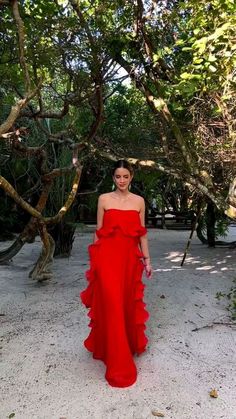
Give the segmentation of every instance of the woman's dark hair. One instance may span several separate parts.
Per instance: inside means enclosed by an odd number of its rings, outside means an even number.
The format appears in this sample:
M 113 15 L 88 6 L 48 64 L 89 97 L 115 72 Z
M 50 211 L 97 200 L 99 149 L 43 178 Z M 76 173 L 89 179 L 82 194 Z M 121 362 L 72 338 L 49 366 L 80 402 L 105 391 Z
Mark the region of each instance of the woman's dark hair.
M 120 160 L 116 161 L 116 162 L 113 167 L 112 174 L 114 176 L 116 169 L 120 168 L 124 168 L 128 170 L 132 176 L 134 172 L 132 167 L 129 162 L 123 159 Z

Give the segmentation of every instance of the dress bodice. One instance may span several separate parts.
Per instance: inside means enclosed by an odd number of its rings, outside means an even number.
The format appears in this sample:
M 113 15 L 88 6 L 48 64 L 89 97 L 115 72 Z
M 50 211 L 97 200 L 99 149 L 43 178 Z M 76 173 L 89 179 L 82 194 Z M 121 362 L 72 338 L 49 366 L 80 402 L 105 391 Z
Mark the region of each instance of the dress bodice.
M 96 230 L 96 233 L 99 239 L 100 238 L 112 235 L 118 230 L 122 232 L 126 236 L 139 237 L 145 235 L 147 232 L 146 228 L 142 226 L 138 210 L 127 210 L 113 209 L 109 209 L 104 212 L 103 225 L 100 229 Z

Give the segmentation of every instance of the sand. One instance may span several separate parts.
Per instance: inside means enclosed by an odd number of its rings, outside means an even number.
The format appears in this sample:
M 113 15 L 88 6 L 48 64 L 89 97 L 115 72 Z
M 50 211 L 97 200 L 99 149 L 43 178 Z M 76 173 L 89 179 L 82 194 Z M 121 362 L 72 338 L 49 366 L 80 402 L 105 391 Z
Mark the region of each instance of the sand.
M 201 244 L 195 236 L 184 267 L 179 266 L 189 232 L 169 231 L 149 229 L 149 239 L 154 271 L 151 281 L 145 279 L 145 299 L 150 316 L 147 326 L 149 341 L 146 353 L 136 358 L 139 380 L 132 386 L 125 389 L 111 388 L 104 379 L 105 368 L 102 362 L 93 360 L 90 353 L 83 348 L 83 341 L 89 332 L 87 312 L 79 300 L 79 293 L 86 285 L 84 273 L 88 266 L 87 245 L 92 241 L 92 229 L 77 233 L 72 255 L 69 259 L 54 259 L 54 278 L 49 282 L 37 283 L 27 277 L 40 251 L 40 241 L 25 246 L 12 262 L 0 267 L 0 320 L 1 324 L 0 339 L 0 419 L 10 418 L 23 419 L 149 419 L 160 413 L 167 419 L 236 419 L 236 333 L 227 309 L 227 299 L 216 300 L 216 292 L 229 292 L 235 277 L 235 250 L 224 248 L 209 249 Z M 232 227 L 228 239 L 236 240 L 236 227 Z M 208 393 L 214 388 L 219 396 L 213 399 Z M 2 249 L 10 243 L 0 243 Z

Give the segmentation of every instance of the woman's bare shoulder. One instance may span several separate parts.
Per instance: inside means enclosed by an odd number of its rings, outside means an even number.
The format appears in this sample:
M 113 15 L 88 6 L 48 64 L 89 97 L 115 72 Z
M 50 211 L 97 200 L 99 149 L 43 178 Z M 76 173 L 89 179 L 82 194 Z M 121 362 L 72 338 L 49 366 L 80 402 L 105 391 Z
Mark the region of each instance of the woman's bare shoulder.
M 132 199 L 137 202 L 141 204 L 144 203 L 144 198 L 139 195 L 132 193 Z
M 99 199 L 99 201 L 104 203 L 105 202 L 111 198 L 111 192 L 107 192 L 109 193 L 104 193 L 100 195 L 98 199 Z
M 112 192 L 107 192 L 109 193 L 104 193 L 99 196 L 100 197 L 98 198 L 103 200 L 109 198 L 111 196 Z

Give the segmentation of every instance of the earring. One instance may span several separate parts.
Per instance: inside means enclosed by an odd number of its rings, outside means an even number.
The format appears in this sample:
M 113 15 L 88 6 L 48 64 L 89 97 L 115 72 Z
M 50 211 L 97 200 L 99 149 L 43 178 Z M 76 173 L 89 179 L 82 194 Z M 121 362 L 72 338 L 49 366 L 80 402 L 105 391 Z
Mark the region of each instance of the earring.
M 131 182 L 128 187 L 129 192 L 131 189 Z
M 113 182 L 112 186 L 111 190 L 112 189 L 113 192 L 115 189 L 115 184 Z

